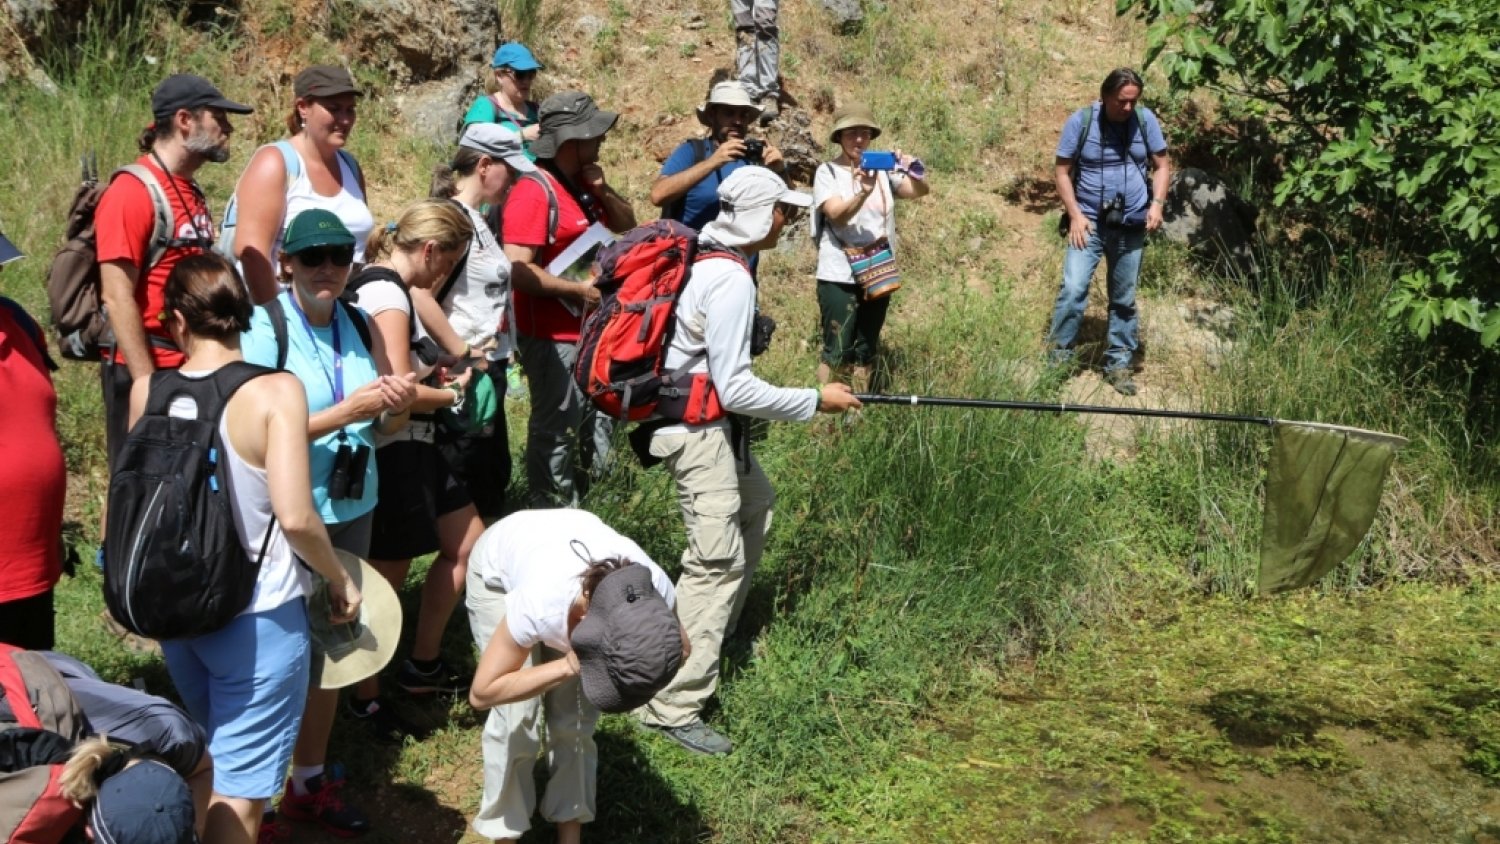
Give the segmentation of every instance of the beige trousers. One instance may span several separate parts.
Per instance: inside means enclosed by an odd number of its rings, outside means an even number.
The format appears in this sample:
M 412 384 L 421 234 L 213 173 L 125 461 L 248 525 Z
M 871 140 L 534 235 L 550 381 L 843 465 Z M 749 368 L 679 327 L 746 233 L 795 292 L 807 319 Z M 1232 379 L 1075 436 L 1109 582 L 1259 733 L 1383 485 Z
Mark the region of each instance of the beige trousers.
M 491 708 L 482 733 L 483 788 L 480 806 L 472 824 L 476 832 L 490 839 L 519 838 L 530 826 L 531 816 L 537 805 L 533 772 L 541 746 L 540 727 L 545 722 L 549 777 L 541 805 L 542 816 L 552 822 L 570 821 L 591 822 L 596 815 L 597 749 L 592 735 L 600 712 L 584 697 L 577 677 L 536 698 Z M 473 566 L 467 576 L 466 603 L 474 640 L 482 652 L 505 617 L 505 593 L 487 586 Z M 560 653 L 538 645 L 524 665 L 560 658 Z
M 657 435 L 651 443 L 651 454 L 662 459 L 676 482 L 679 504 L 686 525 L 688 544 L 682 555 L 682 573 L 676 585 L 677 611 L 691 641 L 692 653 L 672 682 L 637 713 L 643 722 L 660 726 L 682 726 L 698 718 L 704 704 L 716 689 L 722 640 L 735 629 L 747 595 L 753 573 L 761 558 L 772 517 L 775 495 L 765 474 L 752 456 L 747 466 L 736 461 L 727 427 L 682 434 Z

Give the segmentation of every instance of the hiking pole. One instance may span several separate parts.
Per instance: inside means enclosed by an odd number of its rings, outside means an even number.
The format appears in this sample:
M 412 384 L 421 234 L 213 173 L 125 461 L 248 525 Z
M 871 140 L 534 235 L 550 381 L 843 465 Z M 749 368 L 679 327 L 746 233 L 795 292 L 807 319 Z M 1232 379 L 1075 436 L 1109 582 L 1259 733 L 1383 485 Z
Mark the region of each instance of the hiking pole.
M 863 404 L 881 404 L 915 406 L 936 406 L 1037 411 L 1057 413 L 1092 413 L 1097 414 L 1190 419 L 1258 424 L 1271 427 L 1279 421 L 1268 417 L 1143 408 L 1105 406 L 1077 404 L 909 395 L 855 394 Z

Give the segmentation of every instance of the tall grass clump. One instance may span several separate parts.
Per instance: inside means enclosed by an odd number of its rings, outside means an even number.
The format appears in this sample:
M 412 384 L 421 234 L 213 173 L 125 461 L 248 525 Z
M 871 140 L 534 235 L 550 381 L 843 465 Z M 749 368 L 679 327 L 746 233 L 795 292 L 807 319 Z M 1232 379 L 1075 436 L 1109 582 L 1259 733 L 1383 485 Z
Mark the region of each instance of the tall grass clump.
M 779 425 L 756 448 L 779 498 L 772 534 L 741 628 L 725 645 L 727 682 L 720 685 L 720 706 L 737 750 L 708 776 L 666 752 L 651 763 L 690 780 L 725 841 L 782 840 L 811 832 L 804 824 L 843 824 L 875 812 L 898 813 L 901 807 L 857 802 L 851 796 L 897 763 L 901 739 L 951 695 L 962 692 L 977 670 L 992 670 L 1025 647 L 1053 644 L 1073 623 L 1073 602 L 1094 575 L 1078 552 L 1079 542 L 1090 542 L 1090 485 L 1077 470 L 1084 457 L 1080 427 L 1051 415 L 870 406 L 855 422 L 821 418 L 807 426 Z M 1000 374 L 1015 350 L 993 336 L 1006 304 L 999 298 L 938 310 L 921 332 L 893 332 L 892 351 L 909 364 L 891 374 L 898 390 L 980 395 L 1023 391 Z M 683 540 L 669 481 L 663 474 L 628 472 L 605 519 L 629 527 L 660 560 L 674 561 Z
M 1202 400 L 1209 411 L 1346 425 L 1400 434 L 1412 440 L 1397 456 L 1377 519 L 1361 549 L 1327 581 L 1326 588 L 1355 588 L 1402 578 L 1465 579 L 1492 572 L 1498 562 L 1492 540 L 1500 477 L 1461 395 L 1454 394 L 1382 315 L 1381 303 L 1396 274 L 1388 264 L 1355 260 L 1308 279 L 1306 267 L 1273 252 L 1266 260 L 1258 299 L 1224 290 L 1225 298 L 1239 298 L 1241 318 L 1235 343 L 1216 379 L 1204 385 Z M 1205 589 L 1243 594 L 1252 586 L 1259 554 L 1265 467 L 1272 436 L 1259 426 L 1196 423 L 1155 444 L 1124 472 L 1123 489 L 1174 525 L 1198 525 L 1190 539 L 1170 547 L 1189 552 L 1189 573 Z

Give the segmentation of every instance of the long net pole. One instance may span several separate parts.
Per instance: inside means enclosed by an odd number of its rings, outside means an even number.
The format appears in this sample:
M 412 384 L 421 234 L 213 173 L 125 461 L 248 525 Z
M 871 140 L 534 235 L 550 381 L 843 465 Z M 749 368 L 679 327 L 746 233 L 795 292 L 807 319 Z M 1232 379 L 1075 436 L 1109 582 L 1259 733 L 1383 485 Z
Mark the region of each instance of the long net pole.
M 1076 404 L 911 395 L 855 394 L 862 403 L 913 406 L 935 406 L 1017 410 L 1059 413 L 1077 413 L 1205 420 L 1256 424 L 1271 427 L 1278 421 L 1269 417 L 1144 408 L 1120 407 Z

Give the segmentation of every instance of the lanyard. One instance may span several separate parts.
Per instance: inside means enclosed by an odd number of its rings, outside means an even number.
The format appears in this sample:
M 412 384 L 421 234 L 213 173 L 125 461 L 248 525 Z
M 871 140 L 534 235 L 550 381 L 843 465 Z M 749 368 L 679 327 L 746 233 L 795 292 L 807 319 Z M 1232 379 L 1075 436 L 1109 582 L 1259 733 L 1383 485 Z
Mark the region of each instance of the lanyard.
M 328 382 L 334 398 L 334 405 L 343 402 L 342 359 L 339 332 L 338 307 L 336 302 L 332 315 L 333 376 L 330 378 L 328 371 L 323 368 L 320 345 L 307 317 L 297 301 L 295 292 L 289 290 L 287 294 L 293 309 L 298 315 L 312 343 L 314 353 L 318 360 L 320 370 Z

